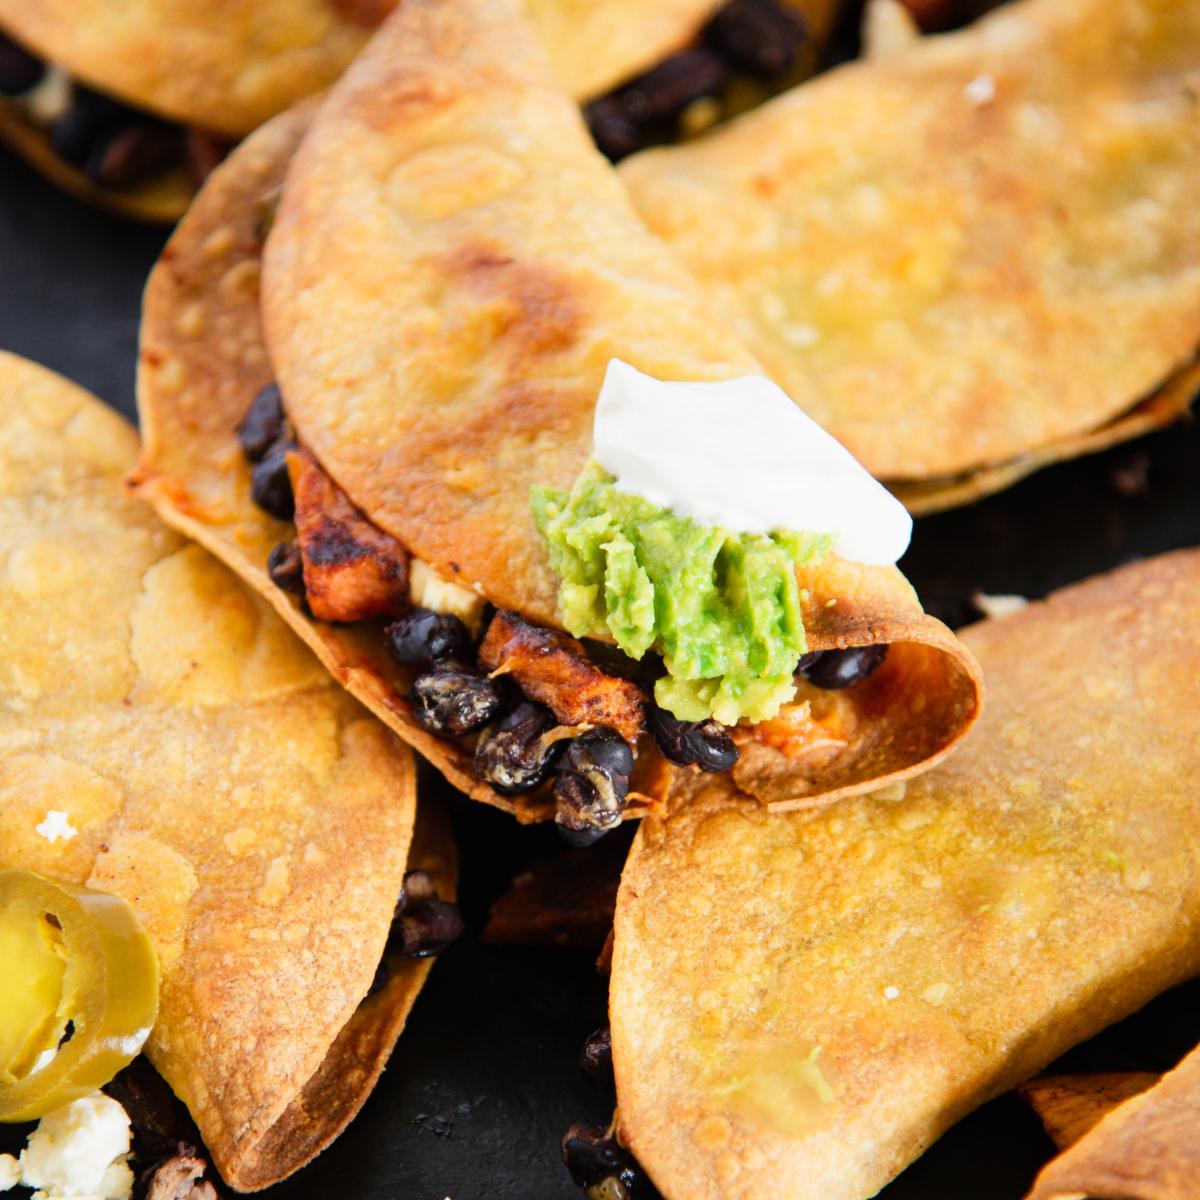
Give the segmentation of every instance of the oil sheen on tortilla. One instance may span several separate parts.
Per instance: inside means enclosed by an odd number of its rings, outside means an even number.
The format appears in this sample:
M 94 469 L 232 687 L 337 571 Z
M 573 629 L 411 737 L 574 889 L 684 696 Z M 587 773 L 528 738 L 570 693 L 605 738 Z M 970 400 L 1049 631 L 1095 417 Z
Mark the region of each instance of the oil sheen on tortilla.
M 0 868 L 19 867 L 121 894 L 133 905 L 156 945 L 162 970 L 161 1011 L 145 1051 L 190 1110 L 222 1176 L 237 1189 L 259 1188 L 288 1175 L 335 1137 L 369 1093 L 429 966 L 411 960 L 365 1003 L 409 857 L 416 801 L 412 756 L 338 686 L 276 616 L 219 562 L 160 523 L 149 508 L 123 495 L 123 479 L 137 457 L 137 436 L 121 418 L 72 384 L 22 359 L 3 353 L 0 366 Z M 425 834 L 421 853 L 451 891 L 454 856 L 439 825 Z M 66 813 L 73 835 L 51 841 L 35 829 L 51 809 Z
M 1188 363 L 1200 345 L 1200 216 L 1192 199 L 1200 183 L 1200 128 L 1193 99 L 1200 80 L 1200 6 L 1175 0 L 1016 0 L 958 34 L 927 38 L 898 56 L 846 66 L 799 87 L 697 142 L 644 152 L 619 168 L 641 215 L 678 252 L 778 382 L 878 477 L 903 489 L 928 482 L 942 489 L 941 506 L 1002 486 L 1045 460 L 1087 451 L 1091 435 L 1130 436 L 1146 426 L 1120 419 Z M 1149 411 L 1163 422 L 1180 410 L 1161 405 Z
M 668 1200 L 860 1200 L 875 1193 L 966 1112 L 1031 1075 L 1066 1049 L 1200 970 L 1200 849 L 1193 834 L 1200 814 L 1200 651 L 1193 633 L 1200 616 L 1200 551 L 1141 561 L 965 631 L 989 678 L 990 707 L 959 753 L 919 779 L 815 813 L 769 814 L 719 780 L 705 781 L 664 820 L 650 816 L 638 831 L 618 896 L 610 1004 L 620 1120 L 628 1144 Z

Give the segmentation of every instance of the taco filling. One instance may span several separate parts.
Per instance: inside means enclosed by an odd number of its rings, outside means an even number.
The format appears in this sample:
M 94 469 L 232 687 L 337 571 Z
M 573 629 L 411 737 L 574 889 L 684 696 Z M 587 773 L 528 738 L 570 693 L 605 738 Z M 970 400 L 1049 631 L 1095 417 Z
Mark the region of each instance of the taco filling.
M 295 536 L 276 545 L 266 565 L 272 581 L 319 621 L 340 625 L 372 623 L 395 664 L 411 672 L 408 697 L 414 719 L 428 732 L 471 749 L 476 777 L 504 795 L 553 789 L 557 821 L 573 842 L 587 843 L 619 824 L 639 756 L 643 773 L 655 755 L 713 773 L 732 770 L 740 747 L 756 740 L 792 759 L 827 758 L 845 748 L 859 720 L 854 688 L 885 661 L 886 643 L 809 652 L 797 568 L 818 564 L 833 552 L 889 565 L 907 545 L 912 522 L 900 505 L 768 381 L 748 379 L 721 384 L 663 384 L 614 359 L 597 403 L 596 454 L 570 492 L 535 486 L 530 501 L 553 568 L 561 580 L 559 607 L 567 633 L 494 608 L 476 591 L 445 579 L 362 513 L 298 439 L 276 382 L 259 391 L 237 427 L 256 505 L 272 517 L 294 524 Z M 653 453 L 666 442 L 656 424 L 677 427 L 681 402 L 695 428 L 731 410 L 751 433 L 739 446 L 737 431 L 714 438 L 677 436 L 673 452 Z M 808 524 L 826 525 L 832 512 L 857 530 L 771 528 L 770 512 L 810 513 Z M 755 500 L 741 494 L 745 480 L 725 459 L 732 453 L 755 478 Z M 620 446 L 637 441 L 631 460 Z M 717 523 L 722 510 L 736 527 Z M 712 479 L 722 460 L 725 480 Z
M 183 126 L 133 106 L 75 80 L 65 70 L 46 62 L 0 33 L 0 98 L 63 165 L 76 171 L 97 187 L 120 193 L 132 192 L 177 175 L 192 188 L 198 187 L 229 150 L 231 141 L 200 128 Z

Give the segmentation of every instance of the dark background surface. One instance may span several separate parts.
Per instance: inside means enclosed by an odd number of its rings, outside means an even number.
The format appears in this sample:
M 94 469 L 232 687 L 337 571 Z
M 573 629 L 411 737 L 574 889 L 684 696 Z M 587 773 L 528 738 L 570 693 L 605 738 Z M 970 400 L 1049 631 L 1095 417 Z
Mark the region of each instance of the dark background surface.
M 461 800 L 428 771 L 422 786 L 447 796 L 460 842 L 468 933 L 436 966 L 383 1080 L 358 1119 L 332 1149 L 292 1180 L 263 1195 L 270 1200 L 391 1200 L 578 1200 L 558 1155 L 558 1136 L 571 1121 L 603 1122 L 611 1112 L 611 1097 L 587 1085 L 575 1065 L 582 1038 L 604 1020 L 605 985 L 587 952 L 484 947 L 477 939 L 490 903 L 525 864 L 558 848 L 552 829 L 519 827 L 499 813 Z M 1200 431 L 1185 424 L 1130 446 L 1044 472 L 1008 492 L 957 512 L 920 521 L 904 568 L 931 610 L 957 625 L 973 615 L 969 598 L 975 590 L 1036 595 L 1139 556 L 1195 543 L 1200 514 Z M 165 235 L 88 211 L 47 186 L 0 150 L 0 346 L 53 367 L 132 416 L 137 320 L 141 286 Z M 890 1200 L 1017 1200 L 1052 1149 L 1034 1117 L 1011 1095 L 988 1105 L 953 1130 L 883 1194 Z M 1200 987 L 1192 986 L 1164 996 L 1148 1009 L 1068 1056 L 1067 1069 L 1164 1069 L 1200 1040 Z M 21 1142 L 12 1129 L 0 1141 L 3 1150 Z

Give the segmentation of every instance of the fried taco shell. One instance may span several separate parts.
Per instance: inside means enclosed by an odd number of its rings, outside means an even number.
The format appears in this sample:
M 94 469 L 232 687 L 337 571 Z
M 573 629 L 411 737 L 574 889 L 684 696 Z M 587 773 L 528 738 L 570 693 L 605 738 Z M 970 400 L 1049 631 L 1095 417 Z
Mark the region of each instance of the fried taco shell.
M 328 86 L 342 73 L 378 25 L 396 5 L 396 0 L 131 0 L 116 7 L 107 0 L 0 0 L 0 29 L 87 84 L 175 121 L 239 138 L 299 100 Z M 633 0 L 530 0 L 529 12 L 565 87 L 581 100 L 603 92 L 689 41 L 716 5 L 714 0 L 658 0 L 652 5 Z
M 1076 1143 L 1106 1116 L 1130 1098 L 1148 1090 L 1160 1081 L 1162 1076 L 1146 1072 L 1121 1072 L 1117 1073 L 1089 1073 L 1062 1076 L 1050 1075 L 1036 1077 L 1017 1089 L 1020 1096 L 1034 1111 L 1042 1123 L 1047 1134 L 1059 1150 L 1064 1150 Z
M 1154 1086 L 1115 1108 L 1068 1150 L 1048 1165 L 1040 1174 L 1029 1194 L 1029 1200 L 1072 1200 L 1083 1195 L 1094 1200 L 1186 1200 L 1196 1194 L 1196 1182 L 1200 1177 L 1200 1143 L 1196 1135 L 1197 1110 L 1200 1105 L 1200 1051 L 1195 1051 Z
M 767 814 L 719 780 L 706 782 L 664 819 L 652 815 L 639 828 L 618 896 L 610 1003 L 620 1122 L 627 1142 L 668 1200 L 739 1200 L 768 1194 L 795 1200 L 857 1200 L 872 1195 L 971 1108 L 1019 1083 L 1068 1048 L 1200 969 L 1200 859 L 1194 832 L 1200 807 L 1200 652 L 1193 631 L 1200 614 L 1200 552 L 1188 551 L 1137 563 L 965 632 L 989 679 L 990 708 L 959 754 L 917 780 L 814 813 Z
M 1200 218 L 1191 199 L 1200 180 L 1200 128 L 1193 105 L 1200 59 L 1200 7 L 1171 0 L 1018 0 L 959 33 L 924 39 L 899 55 L 849 65 L 788 93 L 695 143 L 645 152 L 623 162 L 620 173 L 643 217 L 680 255 L 788 393 L 882 480 L 916 492 L 918 508 L 944 506 L 999 487 L 1039 465 L 1143 430 L 1146 416 L 1126 419 L 1140 401 L 1192 360 L 1200 341 Z M 1153 418 L 1170 419 L 1174 405 L 1153 409 Z
M 378 624 L 318 623 L 266 573 L 268 555 L 292 530 L 255 506 L 235 430 L 255 392 L 277 374 L 301 440 L 368 519 L 439 574 L 543 625 L 557 626 L 557 586 L 530 513 L 531 484 L 569 485 L 590 451 L 592 408 L 608 358 L 619 355 L 664 378 L 720 378 L 755 370 L 755 362 L 709 316 L 690 281 L 634 217 L 610 169 L 591 147 L 575 107 L 552 85 L 514 5 L 407 4 L 332 95 L 290 171 L 288 190 L 268 246 L 273 262 L 267 309 L 278 343 L 269 356 L 262 343 L 258 294 L 262 199 L 275 193 L 311 112 L 290 112 L 252 138 L 217 171 L 170 243 L 146 290 L 138 392 L 146 443 L 137 484 L 163 516 L 220 555 L 269 599 L 343 683 L 468 794 L 532 821 L 553 814 L 544 797 L 502 795 L 475 778 L 470 749 L 419 728 L 406 695 L 412 677 L 389 660 Z M 738 785 L 773 804 L 815 804 L 922 769 L 951 748 L 976 717 L 981 684 L 973 661 L 944 626 L 925 615 L 899 571 L 830 560 L 802 574 L 810 645 L 817 650 L 889 642 L 885 665 L 829 707 L 835 736 L 820 755 L 796 758 L 767 743 L 742 748 Z M 664 764 L 636 787 L 658 798 L 683 774 Z
M 411 849 L 416 783 L 411 755 L 339 687 L 264 604 L 201 548 L 186 543 L 123 492 L 123 478 L 137 457 L 136 435 L 120 418 L 78 388 L 37 366 L 0 354 L 0 574 L 0 868 L 19 867 L 121 894 L 135 907 L 158 950 L 162 981 L 159 1017 L 145 1051 L 190 1110 L 221 1173 L 239 1191 L 263 1187 L 291 1173 L 335 1137 L 369 1093 L 428 968 L 408 959 L 381 991 L 365 1000 L 384 946 Z M 453 887 L 453 850 L 437 822 L 421 832 L 411 856 L 435 868 L 448 891 Z M 51 810 L 65 814 L 73 834 L 51 840 L 36 829 Z

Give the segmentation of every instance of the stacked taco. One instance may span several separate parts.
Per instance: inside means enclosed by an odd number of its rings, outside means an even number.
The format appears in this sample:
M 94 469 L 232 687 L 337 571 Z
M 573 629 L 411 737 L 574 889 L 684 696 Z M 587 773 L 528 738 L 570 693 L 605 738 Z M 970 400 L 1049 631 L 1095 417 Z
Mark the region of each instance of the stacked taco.
M 115 7 L 104 0 L 4 0 L 0 5 L 0 136 L 56 183 L 95 204 L 144 220 L 170 222 L 182 215 L 200 182 L 235 142 L 290 105 L 332 84 L 354 57 L 397 0 L 184 0 L 138 0 Z M 713 0 L 657 0 L 653 5 L 620 0 L 530 0 L 529 15 L 564 87 L 579 100 L 606 99 L 595 118 L 610 143 L 633 133 L 629 111 L 605 94 L 650 70 L 665 70 L 630 102 L 638 120 L 661 121 L 695 98 L 713 95 L 724 85 L 727 69 L 704 49 L 675 53 L 694 42 L 717 6 Z M 803 40 L 806 26 L 781 3 L 773 6 L 766 33 L 776 40 L 782 31 L 790 45 Z M 734 12 L 730 37 L 752 66 L 763 33 Z M 767 72 L 789 68 L 796 52 L 782 47 L 767 47 Z M 810 0 L 814 34 L 822 35 L 830 22 L 828 0 Z
M 1200 48 L 1200 9 L 1170 0 L 1024 0 L 1007 5 L 959 32 L 920 40 L 901 53 L 848 65 L 788 92 L 697 142 L 647 151 L 622 163 L 621 174 L 640 214 L 709 289 L 715 304 L 787 392 L 918 513 L 948 507 L 998 490 L 1045 464 L 1108 446 L 1171 422 L 1187 409 L 1200 385 L 1200 229 L 1193 204 L 1200 150 L 1194 103 Z
M 6 585 L 0 591 L 0 927 L 9 997 L 0 1061 L 0 1118 L 25 1121 L 77 1098 L 81 1076 L 95 1089 L 142 1049 L 188 1109 L 221 1176 L 239 1191 L 262 1188 L 294 1172 L 337 1136 L 371 1092 L 451 924 L 456 868 L 453 842 L 436 808 L 417 804 L 412 755 L 338 686 L 261 600 L 200 547 L 186 543 L 122 490 L 138 451 L 134 431 L 100 402 L 40 367 L 4 353 L 0 359 L 0 556 Z M 144 1181 L 161 1169 L 195 1177 L 205 1166 L 193 1147 L 138 1166 Z M 132 909 L 107 958 L 87 916 Z M 146 935 L 154 950 L 136 956 L 121 948 Z

